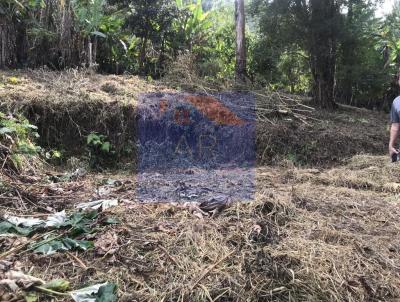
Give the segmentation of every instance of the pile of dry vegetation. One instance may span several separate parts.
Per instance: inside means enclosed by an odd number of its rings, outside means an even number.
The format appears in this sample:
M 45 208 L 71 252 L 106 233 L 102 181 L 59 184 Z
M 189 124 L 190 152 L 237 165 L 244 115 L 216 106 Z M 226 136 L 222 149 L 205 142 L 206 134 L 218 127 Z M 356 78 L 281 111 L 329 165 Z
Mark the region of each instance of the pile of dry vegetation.
M 137 103 L 140 94 L 152 92 L 179 92 L 182 88 L 203 93 L 214 93 L 221 89 L 234 89 L 231 84 L 216 88 L 216 83 L 202 83 L 199 79 L 188 77 L 189 72 L 184 68 L 180 77 L 180 86 L 174 85 L 179 80 L 169 76 L 164 83 L 149 81 L 133 76 L 100 75 L 82 71 L 71 70 L 63 72 L 50 72 L 41 70 L 29 71 L 3 72 L 0 78 L 0 110 L 4 112 L 21 112 L 37 127 L 40 135 L 39 143 L 42 147 L 62 149 L 68 154 L 81 155 L 86 143 L 86 136 L 93 132 L 101 133 L 108 138 L 118 154 L 122 155 L 126 146 L 135 147 L 137 112 Z M 308 103 L 309 99 L 278 93 L 272 93 L 252 87 L 251 91 L 256 98 L 257 118 L 257 157 L 260 164 L 268 164 L 288 158 L 300 164 L 331 164 L 360 153 L 380 154 L 386 147 L 387 126 L 387 117 L 383 114 L 366 110 L 344 107 L 333 113 L 313 109 Z M 202 85 L 209 85 L 215 88 L 208 88 Z
M 52 212 L 66 210 L 68 215 L 77 212 L 76 203 L 92 200 L 118 200 L 120 204 L 102 211 L 90 222 L 91 232 L 83 233 L 75 239 L 93 242 L 93 247 L 85 251 L 63 251 L 48 255 L 33 250 L 32 243 L 43 241 L 43 235 L 49 236 L 49 230 L 32 236 L 10 235 L 1 237 L 0 269 L 22 271 L 26 274 L 48 281 L 61 278 L 70 282 L 70 288 L 75 289 L 107 281 L 117 283 L 119 301 L 394 301 L 400 297 L 400 253 L 399 224 L 400 212 L 397 198 L 393 193 L 383 192 L 377 187 L 364 187 L 365 180 L 376 183 L 393 183 L 399 178 L 391 173 L 399 167 L 386 162 L 382 168 L 383 158 L 360 156 L 353 161 L 341 168 L 326 170 L 296 168 L 290 164 L 277 168 L 258 168 L 257 173 L 257 193 L 254 202 L 233 204 L 217 216 L 211 217 L 198 210 L 197 204 L 140 204 L 135 200 L 135 175 L 108 174 L 80 176 L 55 183 L 55 173 L 35 178 L 25 175 L 14 179 L 14 191 L 2 192 L 2 214 L 45 219 Z M 68 297 L 59 294 L 38 292 L 33 286 L 13 293 L 14 297 L 33 291 L 45 301 L 53 296 L 59 301 L 69 301 Z M 364 177 L 350 187 L 344 182 L 336 182 L 341 171 L 349 171 L 348 178 L 360 173 Z M 367 171 L 380 170 L 381 176 L 378 180 L 375 174 Z M 103 224 L 111 217 L 115 224 Z M 62 229 L 61 236 L 67 231 Z
M 31 122 L 37 126 L 40 137 L 39 142 L 42 147 L 65 149 L 68 153 L 79 154 L 85 145 L 87 135 L 92 132 L 97 132 L 108 136 L 112 141 L 114 146 L 121 149 L 133 139 L 135 129 L 135 110 L 139 93 L 168 90 L 133 76 L 105 76 L 83 71 L 71 70 L 63 72 L 51 72 L 40 70 L 19 72 L 4 72 L 0 78 L 0 110 L 4 112 L 19 112 L 24 114 Z

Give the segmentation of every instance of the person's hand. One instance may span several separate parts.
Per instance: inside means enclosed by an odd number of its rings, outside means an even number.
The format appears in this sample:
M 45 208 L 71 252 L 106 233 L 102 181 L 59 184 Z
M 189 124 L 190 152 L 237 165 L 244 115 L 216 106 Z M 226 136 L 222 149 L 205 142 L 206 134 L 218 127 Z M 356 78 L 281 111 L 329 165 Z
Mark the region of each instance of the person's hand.
M 391 158 L 394 154 L 398 154 L 400 152 L 398 150 L 393 147 L 389 147 L 389 154 Z

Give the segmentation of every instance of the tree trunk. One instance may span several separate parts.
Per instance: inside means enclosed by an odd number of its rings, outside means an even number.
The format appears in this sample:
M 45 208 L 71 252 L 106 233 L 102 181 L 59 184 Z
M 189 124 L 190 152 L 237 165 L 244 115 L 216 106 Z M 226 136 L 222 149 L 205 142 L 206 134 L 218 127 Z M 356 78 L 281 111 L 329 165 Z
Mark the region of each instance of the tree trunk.
M 92 43 L 90 37 L 88 37 L 88 67 L 91 68 L 93 64 L 92 58 L 93 60 L 92 49 Z
M 16 63 L 17 67 L 26 67 L 28 59 L 27 30 L 27 26 L 25 22 L 21 22 L 17 24 L 16 23 L 15 29 L 16 27 L 16 38 L 15 42 L 16 48 Z
M 244 0 L 235 0 L 235 12 L 236 34 L 236 81 L 246 82 L 246 56 L 245 33 L 245 17 L 244 4 Z
M 143 38 L 142 39 L 142 43 L 140 51 L 139 60 L 139 69 L 140 73 L 145 74 L 145 61 L 146 57 L 147 41 L 147 36 Z
M 345 39 L 342 43 L 342 51 L 344 71 L 345 73 L 342 85 L 341 86 L 342 93 L 340 98 L 343 103 L 351 105 L 353 98 L 353 89 L 354 85 L 353 76 L 353 71 L 352 66 L 354 66 L 355 51 L 356 41 L 355 42 L 356 36 L 352 33 L 353 27 L 353 20 L 354 18 L 353 7 L 355 3 L 355 0 L 348 0 L 347 26 L 349 29 L 349 31 L 345 37 Z
M 335 24 L 338 13 L 338 9 L 334 0 L 311 0 L 311 36 L 310 47 L 311 69 L 313 77 L 313 98 L 315 105 L 322 108 L 333 109 L 337 107 L 337 106 L 334 100 L 335 94 L 335 72 L 336 64 L 337 32 Z
M 4 18 L 0 16 L 0 68 L 14 68 L 16 65 L 16 56 L 17 52 L 16 45 L 16 36 L 17 31 L 14 22 L 10 19 Z
M 0 57 L 0 68 L 5 68 L 6 66 L 6 42 L 7 44 L 6 37 L 6 32 L 5 25 L 1 25 L 0 23 L 0 39 L 1 43 L 0 48 L 1 48 Z
M 165 70 L 164 69 L 165 51 L 165 38 L 166 37 L 162 36 L 160 53 L 159 57 L 158 64 L 160 70 L 159 74 L 161 77 L 163 73 L 164 75 Z
M 97 54 L 98 40 L 96 36 L 93 37 L 93 41 L 92 58 L 92 62 L 95 66 L 97 63 Z

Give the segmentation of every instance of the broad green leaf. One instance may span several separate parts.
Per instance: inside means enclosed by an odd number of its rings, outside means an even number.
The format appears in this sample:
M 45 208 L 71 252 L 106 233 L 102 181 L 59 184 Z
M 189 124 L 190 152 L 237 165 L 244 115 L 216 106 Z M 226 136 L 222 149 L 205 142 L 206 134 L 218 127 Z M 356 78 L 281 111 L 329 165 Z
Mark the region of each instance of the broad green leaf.
M 68 250 L 62 242 L 57 240 L 54 240 L 52 241 L 39 246 L 36 248 L 34 250 L 35 253 L 46 255 L 50 255 L 60 251 L 64 251 Z
M 1 128 L 0 129 L 0 134 L 2 134 L 15 133 L 16 131 L 16 129 L 15 128 L 3 127 Z
M 61 152 L 57 150 L 53 150 L 52 153 L 52 158 L 61 158 Z
M 116 294 L 117 288 L 116 284 L 112 283 L 107 283 L 107 284 L 100 287 L 95 301 L 98 302 L 115 302 L 117 301 L 117 297 Z
M 98 31 L 94 31 L 90 34 L 104 38 L 108 38 L 107 37 L 105 34 Z
M 110 150 L 110 142 L 104 142 L 101 146 L 101 150 L 105 152 L 109 152 Z
M 32 292 L 28 293 L 24 298 L 25 298 L 25 302 L 38 302 L 39 300 L 39 299 L 36 293 Z
M 69 289 L 70 285 L 69 281 L 62 279 L 55 279 L 48 282 L 41 287 L 59 292 L 65 292 Z
M 70 226 L 74 227 L 79 226 L 83 226 L 89 224 L 96 218 L 98 214 L 96 210 L 91 210 L 93 211 L 86 212 L 82 212 L 74 213 L 70 216 L 68 218 L 64 223 L 63 226 Z
M 0 222 L 0 234 L 17 234 L 21 235 L 26 236 L 30 235 L 33 231 L 33 229 L 31 228 L 25 228 L 19 227 L 7 221 L 2 221 L 4 222 Z
M 72 291 L 70 294 L 72 298 L 75 302 L 95 302 L 100 288 L 108 284 L 108 282 L 105 283 L 97 284 L 77 290 Z
M 63 238 L 65 239 L 58 240 L 54 240 L 41 245 L 39 241 L 38 245 L 38 247 L 34 249 L 34 252 L 37 253 L 46 255 L 50 255 L 56 253 L 56 252 L 60 252 L 72 250 L 89 250 L 87 249 L 93 248 L 94 244 L 90 241 L 80 240 L 76 240 L 69 238 Z
M 87 144 L 89 145 L 93 143 L 94 142 L 99 140 L 99 138 L 98 134 L 94 133 L 90 133 L 87 137 Z
M 92 241 L 80 240 L 75 240 L 70 238 L 66 238 L 62 240 L 62 241 L 65 247 L 69 250 L 79 249 L 84 250 L 84 251 L 94 247 L 94 245 Z
M 79 217 L 74 217 L 72 221 L 68 221 L 63 225 L 68 226 L 72 226 L 72 229 L 70 233 L 72 237 L 75 237 L 81 234 L 87 233 L 91 233 L 92 232 L 91 227 L 91 225 L 93 221 L 97 216 L 97 212 L 98 211 L 94 210 L 93 211 L 86 213 L 83 214 L 83 218 L 79 220 Z M 94 212 L 94 216 L 88 216 L 92 214 Z

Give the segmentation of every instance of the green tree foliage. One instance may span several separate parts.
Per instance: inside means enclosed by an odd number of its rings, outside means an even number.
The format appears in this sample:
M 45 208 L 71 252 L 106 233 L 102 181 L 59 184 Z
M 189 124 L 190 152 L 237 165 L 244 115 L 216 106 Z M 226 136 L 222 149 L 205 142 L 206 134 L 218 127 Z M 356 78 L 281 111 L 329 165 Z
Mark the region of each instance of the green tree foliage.
M 99 72 L 118 73 L 126 72 L 159 78 L 168 72 L 181 54 L 194 59 L 193 67 L 200 76 L 208 80 L 223 82 L 235 78 L 235 18 L 234 1 L 220 0 L 30 0 L 1 0 L 0 5 L 0 67 L 37 67 L 45 65 L 53 69 L 60 69 L 69 67 L 96 66 Z M 247 75 L 254 82 L 272 89 L 313 96 L 315 103 L 321 107 L 334 108 L 336 102 L 360 106 L 383 108 L 399 93 L 400 63 L 400 4 L 396 5 L 392 14 L 380 19 L 375 17 L 377 0 L 246 0 L 246 31 Z
M 295 51 L 300 49 L 306 52 L 312 77 L 311 88 L 313 94 L 313 98 L 316 104 L 322 107 L 330 108 L 334 107 L 334 88 L 337 44 L 337 40 L 339 32 L 340 10 L 341 3 L 334 0 L 312 0 L 308 1 L 292 0 L 277 0 L 269 1 L 255 0 L 253 3 L 253 14 L 259 18 L 260 33 L 265 36 L 264 41 L 270 44 L 274 45 L 275 55 L 281 56 L 282 53 Z
M 330 3 L 332 10 L 327 12 L 328 2 L 324 3 L 324 8 L 318 5 L 324 2 L 275 0 L 271 1 L 253 0 L 251 6 L 251 13 L 258 28 L 258 38 L 252 50 L 252 64 L 250 68 L 256 78 L 273 88 L 298 93 L 311 92 L 315 98 L 319 95 L 317 82 L 328 83 L 330 95 L 324 98 L 348 104 L 373 108 L 387 108 L 389 102 L 398 94 L 397 83 L 400 59 L 397 59 L 400 37 L 397 33 L 400 25 L 396 19 L 397 7 L 393 13 L 383 20 L 375 18 L 375 11 L 378 1 L 359 0 L 339 1 Z
M 380 25 L 377 31 L 378 43 L 378 47 L 376 47 L 379 52 L 381 57 L 380 61 L 381 65 L 384 65 L 383 70 L 384 75 L 390 78 L 385 80 L 385 87 L 388 87 L 385 92 L 384 97 L 385 95 L 384 101 L 386 101 L 386 107 L 388 107 L 393 99 L 400 94 L 399 84 L 400 74 L 400 32 L 399 28 L 400 24 L 400 2 L 396 1 L 393 11 Z
M 172 31 L 172 26 L 174 19 L 178 17 L 178 13 L 176 7 L 171 1 L 163 0 L 140 0 L 138 1 L 131 1 L 130 5 L 131 9 L 129 17 L 127 19 L 126 24 L 136 37 L 140 38 L 138 62 L 139 70 L 142 74 L 150 73 L 150 69 L 155 73 L 165 59 L 167 45 L 170 39 L 174 34 Z M 151 45 L 156 52 L 150 54 L 148 50 Z M 157 64 L 157 61 L 161 61 L 161 64 Z
M 374 6 L 365 1 L 359 0 L 351 0 L 346 3 L 347 9 L 347 13 L 343 16 L 343 20 L 338 54 L 337 75 L 337 98 L 340 102 L 352 105 L 365 105 L 369 107 L 380 107 L 384 106 L 384 102 L 380 101 L 390 86 L 391 79 L 390 72 L 384 68 L 385 64 L 382 53 L 385 44 L 378 33 L 381 31 L 382 25 L 380 21 L 374 15 Z

